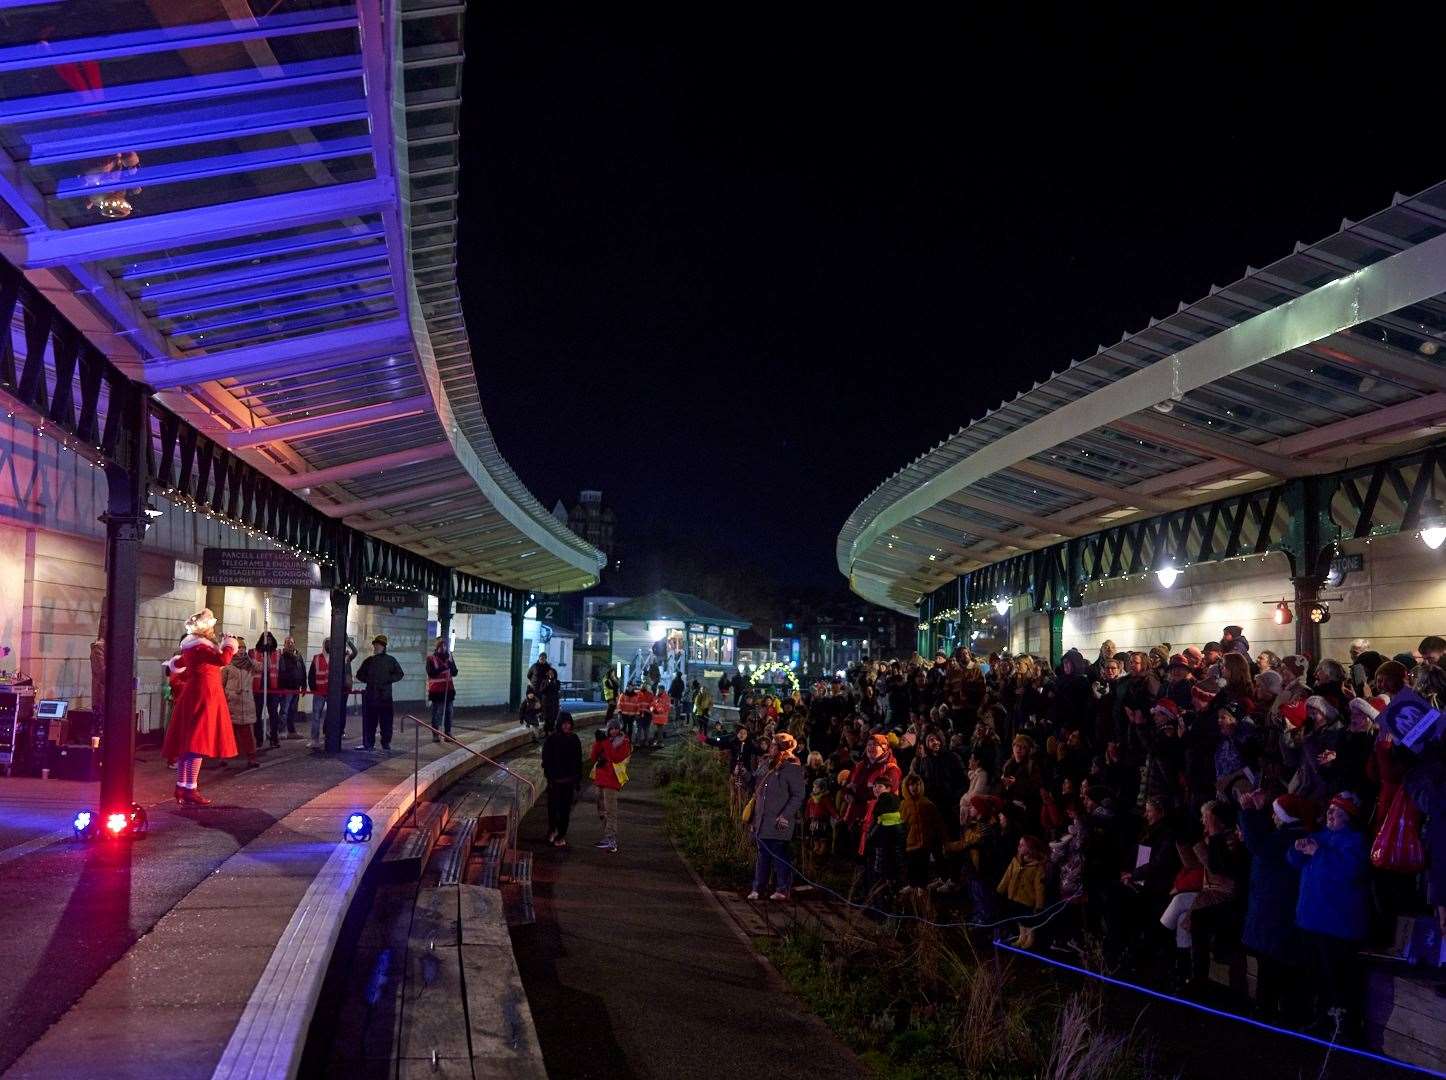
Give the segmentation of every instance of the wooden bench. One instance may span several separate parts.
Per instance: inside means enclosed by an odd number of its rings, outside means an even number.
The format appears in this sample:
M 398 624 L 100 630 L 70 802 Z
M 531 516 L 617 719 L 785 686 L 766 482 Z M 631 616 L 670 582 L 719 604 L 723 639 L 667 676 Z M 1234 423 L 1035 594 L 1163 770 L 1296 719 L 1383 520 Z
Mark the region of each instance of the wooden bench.
M 398 828 L 382 858 L 383 868 L 387 874 L 400 878 L 419 878 L 424 866 L 447 823 L 449 811 L 448 804 L 440 802 L 423 802 L 414 816 L 408 816 L 405 824 Z

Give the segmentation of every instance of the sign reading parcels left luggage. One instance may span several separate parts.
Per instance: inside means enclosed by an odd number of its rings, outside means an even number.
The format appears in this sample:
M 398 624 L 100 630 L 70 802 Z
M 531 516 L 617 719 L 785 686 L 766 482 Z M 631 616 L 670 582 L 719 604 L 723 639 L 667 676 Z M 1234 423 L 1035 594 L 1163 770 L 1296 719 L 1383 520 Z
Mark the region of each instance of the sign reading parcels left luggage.
M 203 551 L 202 584 L 208 586 L 261 586 L 315 588 L 330 588 L 333 578 L 332 568 L 298 559 L 283 551 L 221 548 L 206 547 Z

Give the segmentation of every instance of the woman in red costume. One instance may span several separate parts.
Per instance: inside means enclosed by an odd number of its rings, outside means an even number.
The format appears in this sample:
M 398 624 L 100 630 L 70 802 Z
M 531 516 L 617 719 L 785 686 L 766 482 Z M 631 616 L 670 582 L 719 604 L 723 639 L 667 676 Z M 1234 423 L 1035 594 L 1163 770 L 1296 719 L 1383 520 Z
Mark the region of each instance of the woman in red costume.
M 185 627 L 187 634 L 180 647 L 180 663 L 171 665 L 174 672 L 179 667 L 171 720 L 166 732 L 163 751 L 166 757 L 178 760 L 175 794 L 178 804 L 207 805 L 212 801 L 198 794 L 197 783 L 202 757 L 229 758 L 238 753 L 220 676 L 221 670 L 231 660 L 236 648 L 235 640 L 228 635 L 219 647 L 216 642 L 216 619 L 208 608 L 188 618 Z

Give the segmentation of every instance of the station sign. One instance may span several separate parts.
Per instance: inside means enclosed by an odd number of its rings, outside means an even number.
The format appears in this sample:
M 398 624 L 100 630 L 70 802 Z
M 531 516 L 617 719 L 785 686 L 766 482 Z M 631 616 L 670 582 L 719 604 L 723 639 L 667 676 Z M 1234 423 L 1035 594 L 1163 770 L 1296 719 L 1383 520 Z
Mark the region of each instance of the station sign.
M 497 608 L 493 606 L 478 604 L 473 604 L 461 602 L 457 602 L 454 606 L 454 614 L 477 615 L 487 615 L 497 613 Z
M 299 559 L 284 551 L 205 547 L 202 559 L 202 584 L 206 586 L 245 586 L 307 588 L 331 588 L 334 577 L 332 568 Z
M 1359 553 L 1338 555 L 1331 562 L 1328 580 L 1328 584 L 1339 585 L 1349 573 L 1364 571 L 1364 555 Z
M 554 623 L 560 620 L 563 608 L 562 599 L 558 597 L 545 595 L 537 595 L 534 600 L 537 621 L 544 623 Z
M 422 594 L 414 590 L 394 589 L 369 586 L 364 586 L 358 592 L 357 603 L 366 606 L 375 606 L 396 609 L 426 607 L 426 601 Z

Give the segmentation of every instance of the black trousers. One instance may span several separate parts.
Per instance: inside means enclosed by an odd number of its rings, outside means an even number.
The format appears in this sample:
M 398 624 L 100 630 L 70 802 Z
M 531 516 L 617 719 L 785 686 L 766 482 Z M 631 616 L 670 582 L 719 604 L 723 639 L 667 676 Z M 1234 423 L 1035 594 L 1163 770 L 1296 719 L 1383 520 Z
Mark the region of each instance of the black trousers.
M 273 693 L 268 692 L 264 705 L 261 693 L 253 693 L 257 719 L 254 726 L 254 730 L 258 747 L 268 740 L 274 744 L 279 741 L 281 718 L 279 703 L 280 699 Z M 262 731 L 264 723 L 266 730 Z
M 384 749 L 389 749 L 392 740 L 394 719 L 393 704 L 392 700 L 380 701 L 372 701 L 363 699 L 363 745 L 369 749 L 375 747 L 378 724 L 381 730 L 381 744 Z
M 555 832 L 558 838 L 566 837 L 577 784 L 575 782 L 562 782 L 549 781 L 547 788 L 547 808 L 549 832 Z

